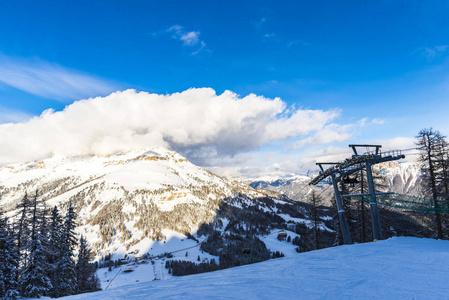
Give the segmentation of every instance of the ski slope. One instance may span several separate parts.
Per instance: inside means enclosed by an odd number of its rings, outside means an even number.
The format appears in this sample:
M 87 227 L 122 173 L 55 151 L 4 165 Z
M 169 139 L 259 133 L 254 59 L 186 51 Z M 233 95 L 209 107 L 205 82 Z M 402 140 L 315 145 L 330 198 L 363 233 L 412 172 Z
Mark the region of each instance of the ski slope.
M 116 299 L 368 299 L 447 299 L 449 295 L 449 241 L 400 237 L 373 243 L 339 246 L 268 261 L 209 273 L 179 277 L 172 277 L 166 280 L 143 282 L 110 289 L 94 293 L 65 297 L 72 300 L 79 299 L 111 300 Z
M 167 280 L 173 277 L 165 267 L 166 261 L 175 260 L 190 261 L 198 264 L 198 257 L 200 257 L 200 262 L 208 262 L 213 258 L 217 263 L 220 258 L 200 250 L 200 245 L 205 237 L 197 238 L 202 241 L 198 243 L 188 238 L 184 235 L 174 232 L 165 231 L 164 234 L 169 237 L 166 243 L 161 241 L 157 242 L 146 240 L 147 244 L 144 251 L 149 257 L 148 259 L 143 259 L 136 262 L 133 260 L 116 268 L 114 266 L 110 272 L 107 267 L 98 269 L 97 272 L 103 290 L 117 288 L 126 285 L 151 281 L 156 280 Z M 280 251 L 287 257 L 299 255 L 295 250 L 296 246 L 286 241 L 281 241 L 277 239 L 277 235 L 281 230 L 274 230 L 270 234 L 259 237 L 266 245 L 270 251 Z M 299 237 L 296 233 L 287 230 L 283 230 L 292 238 Z M 120 253 L 112 255 L 113 260 L 121 258 Z M 163 255 L 165 253 L 170 253 L 172 257 L 168 258 Z

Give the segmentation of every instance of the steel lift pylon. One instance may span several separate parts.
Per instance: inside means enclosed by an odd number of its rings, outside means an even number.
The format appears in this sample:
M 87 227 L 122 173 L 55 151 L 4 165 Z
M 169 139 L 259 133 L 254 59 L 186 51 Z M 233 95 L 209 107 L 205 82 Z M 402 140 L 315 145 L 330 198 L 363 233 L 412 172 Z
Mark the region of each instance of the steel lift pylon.
M 331 177 L 338 212 L 341 230 L 343 235 L 344 244 L 351 244 L 352 240 L 348 223 L 342 201 L 342 197 L 361 196 L 369 196 L 373 235 L 374 240 L 378 240 L 382 239 L 382 233 L 377 203 L 375 195 L 386 194 L 390 193 L 380 193 L 376 192 L 372 173 L 372 166 L 379 163 L 401 159 L 405 157 L 400 150 L 396 150 L 385 152 L 381 152 L 381 145 L 368 145 L 352 144 L 348 146 L 352 148 L 354 153 L 352 157 L 338 163 L 325 163 L 319 162 L 315 163 L 321 168 L 319 175 L 312 179 L 309 185 L 316 185 L 328 177 Z M 338 185 L 343 179 L 362 170 L 366 169 L 369 193 L 341 195 Z M 359 153 L 360 148 L 373 149 L 373 151 L 368 151 L 361 155 Z M 325 170 L 322 165 L 332 165 Z

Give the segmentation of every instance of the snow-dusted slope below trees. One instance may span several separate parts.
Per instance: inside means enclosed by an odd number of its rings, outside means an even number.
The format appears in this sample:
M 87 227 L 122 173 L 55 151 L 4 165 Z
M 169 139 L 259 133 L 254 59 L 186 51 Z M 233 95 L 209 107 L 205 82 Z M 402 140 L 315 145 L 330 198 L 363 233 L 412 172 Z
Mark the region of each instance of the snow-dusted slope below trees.
M 162 240 L 167 238 L 164 232 L 169 230 L 181 233 L 194 233 L 201 224 L 213 221 L 220 202 L 226 197 L 231 197 L 239 193 L 257 197 L 262 195 L 248 186 L 227 180 L 194 165 L 175 152 L 159 148 L 148 150 L 131 152 L 107 156 L 53 157 L 42 161 L 4 166 L 0 170 L 0 184 L 1 206 L 7 211 L 12 211 L 27 191 L 32 196 L 37 189 L 49 207 L 58 205 L 63 211 L 70 202 L 76 209 L 78 216 L 78 232 L 86 236 L 98 256 L 111 252 L 124 254 L 128 252 L 139 250 L 141 254 L 148 249 L 149 241 Z
M 148 282 L 114 288 L 99 292 L 68 297 L 63 299 L 94 299 L 98 300 L 125 299 L 283 299 L 446 299 L 448 295 L 447 274 L 449 274 L 449 264 L 443 263 L 449 260 L 449 241 L 401 237 L 372 243 L 341 246 L 303 253 L 293 256 L 245 266 L 203 274 L 180 277 L 174 277 L 169 280 Z

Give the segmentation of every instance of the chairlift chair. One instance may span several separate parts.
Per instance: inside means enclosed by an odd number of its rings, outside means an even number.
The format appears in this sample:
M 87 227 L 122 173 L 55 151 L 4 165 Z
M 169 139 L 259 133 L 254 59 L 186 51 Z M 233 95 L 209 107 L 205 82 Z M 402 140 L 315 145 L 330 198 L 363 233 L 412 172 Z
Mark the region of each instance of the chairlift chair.
M 359 180 L 358 182 L 356 174 L 352 174 L 350 175 L 344 176 L 343 181 L 346 184 L 354 184 L 352 185 L 359 183 Z

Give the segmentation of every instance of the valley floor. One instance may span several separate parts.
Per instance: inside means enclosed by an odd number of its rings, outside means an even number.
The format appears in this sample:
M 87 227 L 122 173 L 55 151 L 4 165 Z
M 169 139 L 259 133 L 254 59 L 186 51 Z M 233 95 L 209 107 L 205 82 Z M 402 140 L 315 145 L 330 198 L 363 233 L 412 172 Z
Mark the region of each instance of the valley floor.
M 180 277 L 172 277 L 167 280 L 143 282 L 109 289 L 105 291 L 68 297 L 63 299 L 93 299 L 97 300 L 130 299 L 298 299 L 447 299 L 449 295 L 449 241 L 400 237 L 380 242 L 334 247 L 254 264 L 203 274 Z

